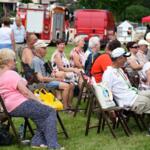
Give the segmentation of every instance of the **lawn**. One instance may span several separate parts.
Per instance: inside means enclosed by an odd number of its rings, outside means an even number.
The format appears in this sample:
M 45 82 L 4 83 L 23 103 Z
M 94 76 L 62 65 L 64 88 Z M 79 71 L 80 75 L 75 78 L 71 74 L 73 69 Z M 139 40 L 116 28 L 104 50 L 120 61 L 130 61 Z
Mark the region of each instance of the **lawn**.
M 136 125 L 134 121 L 132 119 L 129 123 L 129 126 L 133 133 L 134 134 L 129 137 L 127 137 L 123 132 L 121 127 L 117 128 L 116 131 L 117 139 L 114 139 L 110 133 L 107 127 L 99 134 L 96 133 L 96 129 L 91 129 L 88 136 L 84 136 L 85 132 L 86 117 L 83 112 L 79 112 L 75 118 L 70 114 L 64 113 L 66 112 L 61 112 L 60 114 L 69 135 L 69 139 L 65 139 L 64 135 L 62 134 L 58 134 L 58 139 L 60 144 L 64 146 L 66 150 L 150 150 L 150 137 L 146 136 L 147 131 L 143 132 L 140 132 Z M 32 149 L 28 146 L 24 146 L 20 148 L 16 145 L 15 144 L 13 145 L 4 147 L 0 147 L 0 150 L 18 150 L 20 149 L 28 150 Z M 50 57 L 55 48 L 53 47 L 49 47 L 48 49 L 48 53 L 46 57 L 47 61 Z M 22 120 L 18 118 L 15 118 L 14 121 L 17 127 L 20 125 Z M 70 44 L 66 49 L 67 57 L 69 53 L 69 51 L 73 48 Z M 92 122 L 94 125 L 97 121 L 97 120 L 96 116 L 92 116 Z M 74 99 L 74 103 L 75 105 L 77 99 L 75 97 Z M 82 107 L 84 107 L 84 102 L 82 102 Z M 60 131 L 60 128 L 58 124 L 58 131 Z M 27 135 L 30 137 L 30 134 Z

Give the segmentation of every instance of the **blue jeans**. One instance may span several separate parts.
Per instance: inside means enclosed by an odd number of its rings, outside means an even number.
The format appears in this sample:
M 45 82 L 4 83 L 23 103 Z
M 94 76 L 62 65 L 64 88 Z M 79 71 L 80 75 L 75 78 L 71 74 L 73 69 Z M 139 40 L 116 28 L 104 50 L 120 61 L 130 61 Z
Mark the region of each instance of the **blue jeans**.
M 13 49 L 12 46 L 12 44 L 0 44 L 0 49 L 5 48 Z
M 35 100 L 33 100 L 29 99 L 23 103 L 10 113 L 11 116 L 18 117 L 24 117 L 31 118 L 35 123 L 37 127 L 36 133 L 35 134 L 32 139 L 31 144 L 31 145 L 36 146 L 40 146 L 38 145 L 44 144 L 48 146 L 48 148 L 56 148 L 60 147 L 58 143 L 57 142 L 57 135 L 56 122 L 57 120 L 56 111 L 52 108 L 48 106 L 42 104 Z

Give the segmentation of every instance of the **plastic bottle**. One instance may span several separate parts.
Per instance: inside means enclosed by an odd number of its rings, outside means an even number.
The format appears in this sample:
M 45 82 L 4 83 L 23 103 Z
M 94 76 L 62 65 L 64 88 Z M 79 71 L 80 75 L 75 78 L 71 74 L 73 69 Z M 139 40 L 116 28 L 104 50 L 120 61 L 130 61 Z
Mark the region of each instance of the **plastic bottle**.
M 22 141 L 24 134 L 24 125 L 22 123 L 19 128 L 19 136 Z

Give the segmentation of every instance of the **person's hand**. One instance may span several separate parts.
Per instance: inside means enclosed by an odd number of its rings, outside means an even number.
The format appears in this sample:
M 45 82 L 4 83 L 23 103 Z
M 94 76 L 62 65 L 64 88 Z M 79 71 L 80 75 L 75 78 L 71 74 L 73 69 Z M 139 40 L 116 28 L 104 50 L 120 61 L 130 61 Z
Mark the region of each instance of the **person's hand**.
M 74 73 L 80 74 L 81 70 L 82 69 L 74 68 Z

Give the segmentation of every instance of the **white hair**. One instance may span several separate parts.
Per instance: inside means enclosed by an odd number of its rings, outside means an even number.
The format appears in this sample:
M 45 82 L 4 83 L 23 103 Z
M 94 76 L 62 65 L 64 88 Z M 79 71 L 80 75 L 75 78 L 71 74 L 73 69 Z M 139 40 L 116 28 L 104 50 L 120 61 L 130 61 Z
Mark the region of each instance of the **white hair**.
M 81 40 L 84 40 L 84 37 L 80 36 L 76 36 L 74 40 L 74 44 L 77 46 Z
M 13 50 L 6 48 L 2 48 L 4 49 L 0 49 L 0 68 L 3 68 L 4 64 L 5 66 L 9 60 L 11 60 L 15 59 L 15 52 Z
M 96 36 L 92 37 L 89 39 L 88 47 L 91 48 L 95 47 L 97 44 L 100 44 L 100 38 Z

